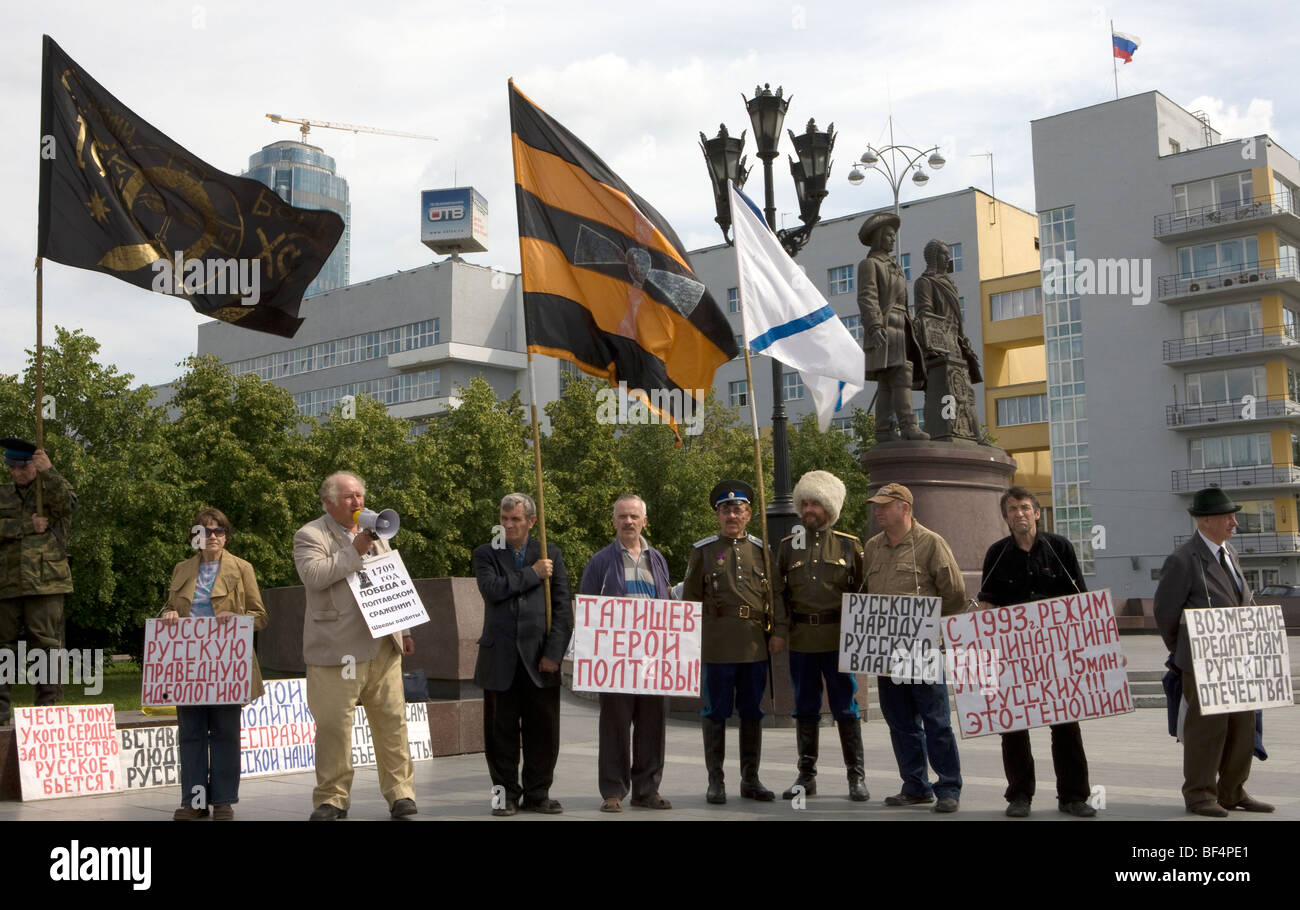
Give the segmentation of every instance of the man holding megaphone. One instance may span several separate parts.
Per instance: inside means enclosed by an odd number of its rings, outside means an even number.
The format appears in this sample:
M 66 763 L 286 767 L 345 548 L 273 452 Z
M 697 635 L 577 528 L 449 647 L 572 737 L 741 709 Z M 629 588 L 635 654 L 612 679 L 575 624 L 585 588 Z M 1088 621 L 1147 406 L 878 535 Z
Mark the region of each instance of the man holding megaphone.
M 409 632 L 373 637 L 346 579 L 361 570 L 366 554 L 390 551 L 388 540 L 398 531 L 399 519 L 392 509 L 379 513 L 364 509 L 365 489 L 359 476 L 339 471 L 325 479 L 319 492 L 325 514 L 302 527 L 294 536 L 294 560 L 306 592 L 303 641 L 308 706 L 316 722 L 315 765 L 317 785 L 313 793 L 313 822 L 347 818 L 353 774 L 351 748 L 354 708 L 359 702 L 365 709 L 371 729 L 381 787 L 393 819 L 416 814 L 412 764 L 409 753 L 401 669 L 402 654 L 414 654 L 414 642 Z

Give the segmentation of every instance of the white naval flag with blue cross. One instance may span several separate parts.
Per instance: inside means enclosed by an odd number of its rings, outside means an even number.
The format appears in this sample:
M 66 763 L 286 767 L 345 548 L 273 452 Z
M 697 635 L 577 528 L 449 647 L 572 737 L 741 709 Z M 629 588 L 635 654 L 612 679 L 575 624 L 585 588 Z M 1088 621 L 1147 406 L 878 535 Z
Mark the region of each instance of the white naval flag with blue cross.
M 751 354 L 768 354 L 802 374 L 804 385 L 810 390 L 822 433 L 828 430 L 833 414 L 863 388 L 865 363 L 862 350 L 819 291 L 789 255 L 766 224 L 757 206 L 729 182 L 735 248 L 737 257 L 743 333 Z

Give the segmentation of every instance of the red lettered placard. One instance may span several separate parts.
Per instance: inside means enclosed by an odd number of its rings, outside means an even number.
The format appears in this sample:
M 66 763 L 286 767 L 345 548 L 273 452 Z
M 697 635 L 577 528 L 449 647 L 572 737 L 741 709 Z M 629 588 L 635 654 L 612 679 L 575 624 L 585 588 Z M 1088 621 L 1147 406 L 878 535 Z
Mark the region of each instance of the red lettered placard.
M 573 689 L 579 691 L 698 696 L 700 687 L 701 605 L 697 602 L 641 598 L 577 595 L 574 600 L 575 623 Z
M 252 616 L 236 616 L 222 624 L 216 617 L 185 617 L 172 626 L 161 620 L 147 620 L 143 655 L 142 706 L 246 704 L 250 700 L 253 652 L 252 639 Z
M 998 607 L 944 618 L 942 626 L 950 661 L 962 737 L 972 737 L 1128 713 L 1134 711 L 1109 590 L 1101 590 L 1006 607 Z
M 17 740 L 21 791 L 23 801 L 111 792 L 119 788 L 118 781 L 120 762 L 114 707 L 110 704 L 27 707 L 14 708 L 15 736 Z

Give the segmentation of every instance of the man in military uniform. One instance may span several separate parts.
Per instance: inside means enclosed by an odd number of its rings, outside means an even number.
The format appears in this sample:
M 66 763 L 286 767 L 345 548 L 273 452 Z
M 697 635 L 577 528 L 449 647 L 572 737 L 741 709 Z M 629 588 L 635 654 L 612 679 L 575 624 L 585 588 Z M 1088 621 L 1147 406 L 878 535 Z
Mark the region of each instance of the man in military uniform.
M 772 619 L 770 645 L 765 632 L 769 608 L 769 588 L 764 565 L 763 542 L 745 531 L 751 516 L 752 487 L 741 481 L 727 480 L 714 487 L 709 498 L 719 522 L 720 533 L 695 543 L 683 585 L 683 600 L 702 602 L 702 675 L 705 706 L 702 712 L 703 737 L 709 782 L 706 798 L 710 804 L 726 803 L 723 770 L 725 751 L 725 723 L 735 707 L 740 716 L 741 797 L 771 802 L 776 796 L 759 781 L 758 770 L 761 753 L 761 702 L 768 679 L 768 654 L 784 650 L 786 633 L 785 611 L 779 609 Z
M 790 669 L 795 705 L 798 776 L 793 786 L 781 795 L 787 800 L 795 797 L 795 787 L 802 787 L 806 796 L 815 795 L 820 711 L 824 678 L 831 712 L 838 727 L 851 800 L 869 800 L 854 676 L 837 671 L 842 594 L 859 591 L 863 576 L 863 549 L 857 537 L 831 529 L 839 517 L 846 492 L 843 481 L 826 471 L 810 471 L 800 479 L 793 490 L 793 501 L 803 520 L 803 527 L 781 541 L 774 587 L 776 600 L 783 603 L 790 620 Z
M 896 417 L 903 438 L 909 440 L 928 440 L 930 436 L 919 429 L 911 402 L 911 391 L 925 389 L 925 363 L 907 307 L 907 287 L 905 274 L 892 255 L 900 220 L 894 213 L 876 213 L 867 218 L 859 230 L 859 241 L 871 251 L 858 265 L 858 303 L 864 335 L 865 378 L 878 383 L 876 398 L 876 437 L 878 441 L 894 440 L 892 422 Z
M 23 622 L 30 638 L 41 649 L 56 650 L 62 648 L 63 595 L 73 590 L 66 550 L 69 517 L 76 507 L 76 497 L 70 485 L 54 469 L 45 451 L 26 441 L 11 437 L 0 440 L 13 483 L 0 486 L 0 647 L 13 651 Z M 34 680 L 36 705 L 57 704 L 62 694 L 58 679 Z M 0 682 L 0 723 L 8 722 L 10 715 L 10 686 Z M 38 478 L 42 489 L 42 513 L 37 515 L 36 494 Z
M 952 730 L 946 682 L 902 681 L 879 675 L 879 704 L 890 730 L 892 744 L 903 785 L 900 793 L 884 799 L 887 806 L 909 806 L 934 802 L 935 813 L 957 812 L 962 784 L 956 740 Z M 875 520 L 883 530 L 868 541 L 864 548 L 865 594 L 900 594 L 941 597 L 941 615 L 952 615 L 965 609 L 965 584 L 947 541 L 912 518 L 913 494 L 903 485 L 889 482 L 868 501 L 875 505 Z M 927 759 L 938 777 L 932 789 L 926 769 Z

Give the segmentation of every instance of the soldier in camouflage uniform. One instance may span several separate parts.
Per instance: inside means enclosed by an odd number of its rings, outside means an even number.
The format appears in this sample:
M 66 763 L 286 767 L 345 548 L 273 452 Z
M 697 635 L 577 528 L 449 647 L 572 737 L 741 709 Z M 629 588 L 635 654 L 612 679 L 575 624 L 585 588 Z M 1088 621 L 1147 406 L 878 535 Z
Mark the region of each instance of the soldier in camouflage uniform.
M 725 724 L 734 707 L 740 716 L 741 797 L 772 802 L 776 795 L 759 782 L 758 769 L 761 753 L 761 703 L 768 679 L 768 653 L 779 653 L 785 647 L 786 621 L 782 610 L 772 618 L 770 644 L 766 632 L 770 588 L 764 566 L 763 541 L 744 532 L 751 516 L 752 487 L 742 481 L 719 482 L 709 496 L 718 518 L 720 533 L 697 542 L 691 554 L 683 587 L 683 600 L 702 602 L 702 692 L 705 702 L 702 719 L 706 766 L 710 777 L 706 799 L 711 804 L 726 803 L 722 768 L 725 755 Z
M 815 795 L 820 713 L 824 678 L 831 713 L 837 723 L 852 801 L 868 801 L 859 711 L 854 697 L 857 689 L 855 677 L 838 671 L 840 620 L 843 594 L 859 592 L 863 578 L 863 548 L 857 537 L 831 529 L 838 519 L 846 493 L 844 483 L 826 471 L 810 471 L 800 479 L 793 490 L 793 501 L 803 520 L 803 527 L 780 541 L 775 579 L 775 598 L 785 606 L 790 619 L 790 670 L 795 706 L 798 778 L 782 795 L 786 800 L 795 797 L 795 787 L 802 787 L 806 796 Z
M 29 638 L 37 648 L 52 650 L 62 648 L 63 595 L 73 590 L 66 551 L 68 519 L 76 506 L 76 497 L 71 487 L 52 466 L 46 452 L 23 440 L 10 437 L 0 441 L 14 483 L 0 486 L 0 647 L 14 651 L 22 622 L 26 624 Z M 59 682 L 47 679 L 35 685 L 36 705 L 56 704 L 62 696 Z M 7 722 L 10 715 L 10 686 L 0 682 L 0 722 Z M 42 515 L 36 514 L 36 482 L 38 474 L 42 485 Z

